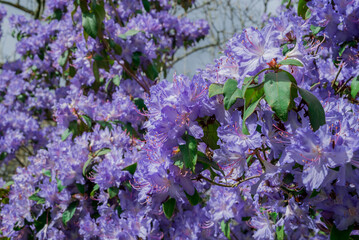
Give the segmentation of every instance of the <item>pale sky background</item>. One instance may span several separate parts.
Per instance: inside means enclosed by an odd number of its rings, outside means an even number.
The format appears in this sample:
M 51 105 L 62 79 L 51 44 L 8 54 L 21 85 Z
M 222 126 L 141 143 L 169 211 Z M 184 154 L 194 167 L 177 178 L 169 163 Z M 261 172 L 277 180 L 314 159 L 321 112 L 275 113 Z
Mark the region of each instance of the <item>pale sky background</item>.
M 210 7 L 210 12 L 205 13 L 201 10 L 191 11 L 187 14 L 187 17 L 193 20 L 207 18 L 214 19 L 212 28 L 214 28 L 222 31 L 221 40 L 225 41 L 232 37 L 235 32 L 241 32 L 240 22 L 236 18 L 245 17 L 238 9 L 249 8 L 245 13 L 256 21 L 260 23 L 264 7 L 262 3 L 266 0 L 217 0 L 220 4 L 211 8 Z M 169 71 L 167 79 L 171 80 L 173 73 L 181 74 L 185 74 L 191 77 L 195 74 L 196 70 L 214 62 L 214 59 L 219 57 L 221 49 L 217 47 L 210 47 L 192 54 L 179 61 L 175 64 L 173 69 Z M 4 62 L 6 60 L 14 60 L 16 57 L 15 51 L 16 43 L 16 39 L 11 36 L 11 30 L 7 20 L 2 23 L 3 35 L 0 41 L 0 62 Z M 268 0 L 268 5 L 267 12 L 274 14 L 281 3 L 281 0 Z M 30 15 L 10 6 L 4 5 L 7 10 L 7 18 L 13 14 L 21 14 L 30 17 Z M 30 9 L 35 9 L 33 1 L 26 0 L 22 0 L 19 2 Z M 207 39 L 203 40 L 195 46 L 200 47 L 206 45 L 211 42 L 210 35 Z M 179 57 L 191 51 L 191 49 L 182 49 L 176 53 L 175 57 Z M 201 6 L 204 2 L 208 2 L 208 0 L 196 0 L 196 6 Z M 247 27 L 252 26 L 257 27 L 251 21 L 245 21 L 244 25 Z M 234 11 L 232 12 L 228 11 L 231 7 Z M 176 14 L 184 14 L 182 11 Z M 221 47 L 225 47 L 224 43 Z M 215 0 L 212 0 L 212 5 Z

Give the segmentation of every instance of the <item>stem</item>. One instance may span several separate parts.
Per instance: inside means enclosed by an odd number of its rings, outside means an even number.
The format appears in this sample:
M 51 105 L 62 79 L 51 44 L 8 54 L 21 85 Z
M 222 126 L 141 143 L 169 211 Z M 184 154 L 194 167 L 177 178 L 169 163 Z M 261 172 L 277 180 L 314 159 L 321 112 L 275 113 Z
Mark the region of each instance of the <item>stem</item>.
M 339 88 L 336 92 L 336 93 L 340 93 L 341 89 L 342 91 L 343 89 L 349 81 L 353 79 L 353 77 L 351 77 Z
M 19 162 L 22 167 L 25 167 L 26 166 L 20 159 L 15 156 L 15 159 Z
M 267 68 L 263 69 L 254 76 L 252 78 L 249 84 L 249 85 L 253 83 L 254 79 L 263 72 L 268 70 L 272 70 L 270 68 Z
M 237 183 L 230 185 L 218 183 L 211 180 L 201 175 L 199 176 L 202 180 L 203 179 L 215 185 L 225 187 L 229 187 L 231 188 L 236 187 L 240 184 L 247 181 L 255 178 L 258 178 L 262 175 L 258 175 L 252 176 L 237 182 Z
M 331 82 L 331 87 L 334 88 L 335 83 L 343 67 L 343 64 L 341 64 L 339 69 L 334 80 Z
M 23 11 L 32 15 L 35 15 L 34 11 L 31 10 L 19 4 L 16 4 L 11 2 L 0 0 L 0 3 L 8 5 Z

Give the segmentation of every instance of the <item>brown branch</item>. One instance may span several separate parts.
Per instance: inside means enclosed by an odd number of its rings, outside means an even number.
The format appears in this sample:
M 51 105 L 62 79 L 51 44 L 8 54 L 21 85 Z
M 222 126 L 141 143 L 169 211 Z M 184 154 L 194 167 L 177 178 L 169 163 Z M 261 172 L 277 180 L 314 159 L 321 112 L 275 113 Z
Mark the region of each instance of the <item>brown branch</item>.
M 0 3 L 8 5 L 18 9 L 25 12 L 30 14 L 34 16 L 35 16 L 35 12 L 19 4 L 14 3 L 6 1 L 0 0 Z

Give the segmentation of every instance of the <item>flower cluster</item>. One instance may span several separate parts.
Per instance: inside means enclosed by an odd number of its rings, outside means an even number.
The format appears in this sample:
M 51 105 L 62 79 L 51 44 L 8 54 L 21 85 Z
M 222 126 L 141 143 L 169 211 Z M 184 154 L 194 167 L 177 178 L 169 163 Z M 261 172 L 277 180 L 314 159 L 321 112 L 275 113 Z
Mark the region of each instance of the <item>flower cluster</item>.
M 270 18 L 263 29 L 248 28 L 228 41 L 223 56 L 191 78 L 175 74 L 172 81 L 158 81 L 158 72 L 165 71 L 167 62 L 180 46 L 189 46 L 204 36 L 208 29 L 204 22 L 193 23 L 168 15 L 172 2 L 143 0 L 134 5 L 132 1 L 93 1 L 89 5 L 79 0 L 69 5 L 64 1 L 48 1 L 49 30 L 40 20 L 31 23 L 20 17 L 13 17 L 12 22 L 19 30 L 19 52 L 25 60 L 6 64 L 1 74 L 2 97 L 0 111 L 6 121 L 1 121 L 0 129 L 3 152 L 14 154 L 19 147 L 31 144 L 35 152 L 29 157 L 30 165 L 18 169 L 11 183 L 1 182 L 1 231 L 4 236 L 17 239 L 34 237 L 40 239 L 318 239 L 357 237 L 359 228 L 359 113 L 358 42 L 357 30 L 350 30 L 358 19 L 359 7 L 357 1 L 335 1 L 313 0 L 299 9 L 300 16 L 292 9 L 283 9 L 276 17 Z

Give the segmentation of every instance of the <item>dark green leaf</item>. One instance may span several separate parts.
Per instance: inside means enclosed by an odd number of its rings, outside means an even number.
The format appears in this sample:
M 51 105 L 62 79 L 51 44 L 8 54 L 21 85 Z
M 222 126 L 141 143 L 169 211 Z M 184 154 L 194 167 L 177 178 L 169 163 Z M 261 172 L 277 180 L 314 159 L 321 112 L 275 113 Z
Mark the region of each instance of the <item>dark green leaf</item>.
M 310 196 L 310 198 L 312 198 L 316 196 L 320 193 L 320 189 L 318 192 L 315 188 Z
M 162 204 L 163 206 L 163 210 L 165 215 L 169 220 L 172 217 L 176 203 L 176 200 L 173 198 L 169 198 L 167 201 Z
M 4 160 L 5 158 L 8 154 L 7 152 L 1 152 L 0 157 L 0 161 Z
M 236 101 L 238 97 L 239 99 L 242 95 L 242 94 L 241 90 L 237 88 L 238 83 L 236 80 L 232 79 L 228 79 L 224 85 L 223 89 L 224 101 L 223 99 L 225 109 L 228 110 Z
M 188 200 L 189 200 L 190 204 L 194 206 L 201 202 L 202 200 L 197 190 L 195 188 L 195 193 L 192 195 L 190 195 L 185 192 L 186 195 Z
M 142 112 L 146 111 L 148 110 L 146 105 L 145 104 L 143 99 L 141 98 L 134 98 L 133 101 L 138 109 Z
M 197 142 L 195 138 L 194 137 L 187 134 L 185 134 L 183 138 L 186 142 L 186 144 L 184 145 L 179 145 L 179 148 L 183 158 L 183 160 L 185 167 L 189 169 L 193 172 L 195 171 L 195 168 L 197 160 Z
M 121 170 L 123 171 L 127 171 L 131 173 L 133 175 L 135 172 L 137 168 L 137 162 L 133 164 L 126 167 Z
M 76 186 L 78 190 L 81 194 L 84 194 L 85 192 L 85 186 L 81 184 L 76 183 Z
M 115 187 L 110 187 L 108 190 L 109 195 L 110 199 L 118 195 L 119 191 L 119 189 Z
M 226 222 L 224 221 L 226 220 L 222 220 L 221 225 L 221 229 L 224 234 L 227 238 L 228 239 L 230 240 L 231 239 L 230 232 L 231 232 L 230 229 L 230 220 Z
M 100 22 L 101 22 L 105 19 L 106 15 L 105 8 L 104 10 L 104 5 L 100 4 L 102 5 L 96 4 L 93 10 L 95 14 L 98 18 L 97 20 Z
M 214 83 L 210 85 L 209 88 L 209 98 L 213 97 L 214 96 L 219 94 L 223 94 L 223 85 Z
M 288 115 L 288 110 L 292 103 L 294 98 L 292 95 L 292 82 L 290 78 L 289 73 L 281 71 L 283 72 L 272 72 L 265 74 L 264 79 L 264 85 L 265 99 L 272 109 L 281 120 L 287 121 Z
M 147 66 L 147 68 L 145 72 L 146 76 L 153 81 L 154 80 L 158 77 L 159 74 L 154 64 L 149 64 L 151 65 Z
M 37 220 L 34 221 L 34 225 L 37 232 L 38 232 L 45 226 L 48 221 L 49 223 L 49 219 L 47 219 L 48 216 L 49 218 L 51 214 L 48 213 L 48 211 L 44 211 L 41 216 L 39 216 Z
M 85 121 L 88 127 L 91 128 L 92 126 L 92 120 L 89 116 L 85 115 L 81 115 L 82 117 Z
M 348 227 L 348 229 L 346 230 L 340 231 L 339 228 L 338 230 L 334 224 L 333 226 L 330 233 L 330 240 L 348 240 L 351 232 L 352 232 L 353 228 L 353 226 Z
M 203 164 L 206 164 L 216 170 L 221 172 L 223 175 L 224 177 L 225 175 L 225 173 L 223 171 L 216 162 L 209 160 L 203 153 L 199 152 L 198 151 L 198 156 L 197 161 Z
M 213 123 L 208 123 L 204 126 L 202 126 L 203 132 L 204 132 L 204 136 L 202 137 L 202 141 L 207 144 L 210 148 L 214 150 L 219 148 L 219 145 L 218 147 L 217 143 L 219 139 L 217 132 L 217 130 L 220 125 L 218 121 L 214 121 Z
M 303 64 L 299 61 L 295 59 L 286 59 L 278 63 L 281 65 L 290 65 L 303 67 Z
M 29 199 L 35 201 L 39 204 L 43 204 L 47 201 L 45 199 L 38 196 L 37 193 L 39 191 L 37 191 L 29 197 Z
M 84 12 L 82 14 L 82 24 L 85 31 L 88 35 L 95 39 L 96 39 L 97 35 L 97 21 L 96 17 L 94 13 Z
M 95 61 L 93 62 L 93 66 L 92 70 L 93 68 L 93 72 L 95 79 L 95 83 L 99 83 L 100 81 L 99 67 L 98 66 L 97 61 Z
M 306 14 L 308 9 L 307 4 L 307 0 L 299 0 L 298 5 L 298 16 L 300 16 L 304 19 L 306 19 Z
M 63 225 L 67 225 L 67 224 L 71 219 L 75 213 L 77 207 L 79 202 L 77 201 L 75 201 L 71 203 L 65 211 L 62 216 L 62 222 L 65 224 Z
M 310 122 L 314 131 L 318 130 L 320 126 L 324 125 L 326 123 L 325 118 L 325 112 L 320 102 L 313 94 L 308 91 L 304 89 L 299 88 L 299 92 L 303 99 L 306 103 L 308 107 L 309 115 Z
M 359 91 L 359 76 L 358 76 L 354 78 L 351 83 L 351 95 L 354 99 L 356 97 Z
M 150 4 L 148 0 L 142 0 L 143 5 L 145 10 L 147 11 L 145 12 L 150 12 Z
M 348 47 L 355 47 L 357 43 L 355 42 L 357 41 L 351 41 L 349 42 L 344 42 L 344 43 L 340 45 L 339 51 L 338 53 L 340 57 L 341 57 L 344 52 L 347 48 Z

